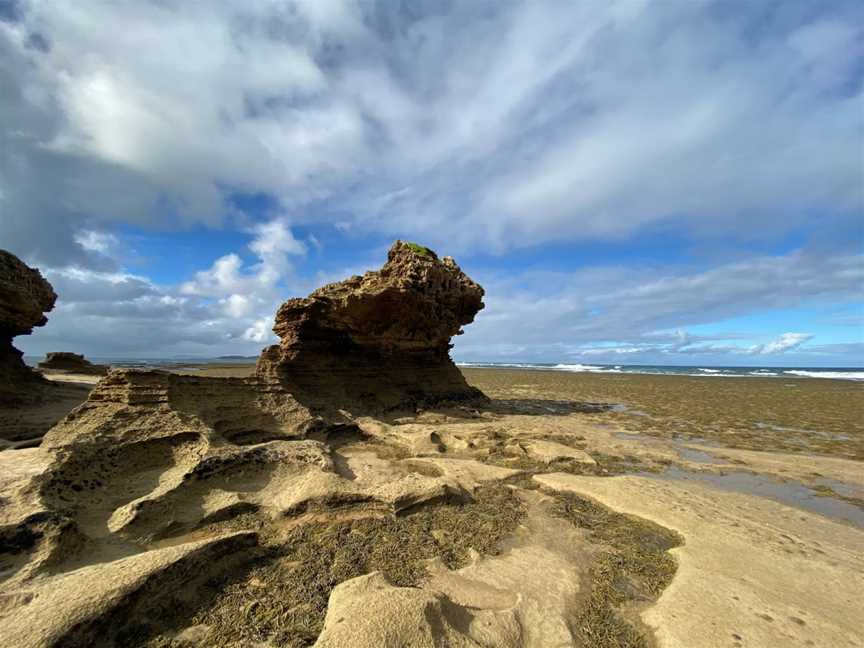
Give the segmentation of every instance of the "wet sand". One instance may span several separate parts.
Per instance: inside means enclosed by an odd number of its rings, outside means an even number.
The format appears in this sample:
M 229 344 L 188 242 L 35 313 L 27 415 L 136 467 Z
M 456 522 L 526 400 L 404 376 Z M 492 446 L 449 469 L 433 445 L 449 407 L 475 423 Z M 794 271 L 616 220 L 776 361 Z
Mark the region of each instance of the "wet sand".
M 462 372 L 470 383 L 494 399 L 585 401 L 618 404 L 611 416 L 603 414 L 603 422 L 611 421 L 622 430 L 661 438 L 686 440 L 734 448 L 814 454 L 864 460 L 864 383 L 840 380 L 803 378 L 725 378 L 660 375 L 576 373 L 558 371 L 463 368 Z M 249 376 L 254 372 L 254 364 L 227 363 L 176 366 L 165 368 L 180 373 L 225 377 Z
M 711 442 L 732 448 L 814 454 L 864 460 L 864 383 L 840 380 L 801 378 L 727 378 L 625 374 L 605 374 L 475 369 L 462 369 L 469 381 L 494 398 L 538 398 L 609 402 L 623 405 L 612 419 L 624 431 L 640 433 L 661 438 Z

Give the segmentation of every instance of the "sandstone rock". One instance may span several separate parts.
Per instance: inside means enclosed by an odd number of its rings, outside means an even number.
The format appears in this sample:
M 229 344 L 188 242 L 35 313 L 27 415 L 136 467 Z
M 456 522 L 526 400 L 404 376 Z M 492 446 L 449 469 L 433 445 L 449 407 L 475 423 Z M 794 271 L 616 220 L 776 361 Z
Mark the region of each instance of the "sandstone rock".
M 424 589 L 395 587 L 389 584 L 380 573 L 376 572 L 343 583 L 335 588 L 331 596 L 324 628 L 316 644 L 315 648 L 337 648 L 348 646 L 359 648 L 414 646 L 420 647 L 449 646 L 456 648 L 478 648 L 485 646 L 515 647 L 519 645 L 521 630 L 511 610 L 474 610 L 457 605 L 442 593 Z
M 89 454 L 93 448 L 106 443 L 113 447 L 186 433 L 199 433 L 210 441 L 246 445 L 281 439 L 327 438 L 328 430 L 354 424 L 358 415 L 449 400 L 485 399 L 481 392 L 469 386 L 448 355 L 450 338 L 482 308 L 483 289 L 463 274 L 451 258 L 439 259 L 433 252 L 397 240 L 383 269 L 321 288 L 307 298 L 288 300 L 278 311 L 274 328 L 283 340 L 280 345 L 266 348 L 259 361 L 255 377 L 243 379 L 196 377 L 165 372 L 122 369 L 113 370 L 94 388 L 87 402 L 73 411 L 45 437 L 45 446 Z M 53 354 L 49 364 L 80 365 L 81 357 Z
M 27 367 L 22 359 L 22 352 L 13 347 L 12 340 L 15 336 L 31 334 L 33 327 L 42 326 L 48 321 L 44 313 L 53 309 L 56 296 L 49 282 L 42 277 L 38 270 L 29 267 L 9 252 L 0 249 L 0 404 L 18 404 L 38 400 L 38 394 L 31 388 L 43 382 L 40 376 Z
M 39 363 L 38 368 L 44 372 L 59 373 L 94 375 L 103 375 L 107 374 L 109 367 L 105 365 L 97 365 L 90 362 L 82 355 L 69 352 L 52 352 L 47 354 L 45 360 Z
M 263 350 L 256 372 L 262 381 L 284 387 L 302 401 L 324 409 L 335 404 L 354 413 L 412 408 L 446 400 L 474 400 L 486 398 L 469 385 L 449 357 L 450 339 L 483 308 L 483 289 L 464 274 L 450 256 L 439 259 L 433 251 L 397 240 L 391 248 L 385 265 L 379 270 L 322 287 L 305 298 L 289 299 L 277 312 L 273 330 L 281 339 L 280 344 Z
M 536 439 L 513 442 L 507 449 L 508 453 L 514 456 L 526 456 L 542 463 L 549 464 L 555 461 L 568 460 L 586 464 L 596 464 L 595 460 L 585 451 L 555 442 Z
M 34 456 L 41 470 L 18 473 L 0 499 L 0 630 L 22 645 L 84 644 L 107 628 L 125 633 L 127 620 L 139 621 L 149 615 L 148 595 L 168 596 L 182 574 L 217 571 L 224 547 L 212 536 L 223 522 L 253 529 L 269 523 L 287 529 L 299 518 L 406 515 L 415 506 L 470 501 L 474 487 L 488 476 L 470 468 L 444 469 L 365 460 L 359 465 L 338 450 L 352 439 L 382 447 L 389 440 L 363 432 L 358 425 L 360 417 L 443 402 L 486 399 L 479 391 L 469 386 L 449 357 L 450 339 L 482 309 L 483 289 L 464 275 L 454 262 L 414 245 L 396 242 L 383 269 L 321 288 L 307 298 L 290 300 L 278 312 L 274 329 L 283 341 L 264 351 L 252 378 L 215 378 L 138 369 L 109 369 L 84 401 L 49 430 Z M 43 310 L 51 306 L 55 295 L 37 273 L 21 265 L 8 299 L 2 303 L 6 340 L 44 322 Z M 77 373 L 105 371 L 72 353 L 53 353 L 40 365 L 45 371 Z M 15 610 L 28 606 L 29 595 L 42 602 L 21 618 L 4 616 L 3 605 Z M 427 603 L 447 617 L 449 604 L 441 594 L 423 594 Z M 238 546 L 238 559 L 254 557 L 257 545 L 245 534 Z M 91 578 L 86 598 L 70 594 Z M 54 590 L 63 594 L 63 602 L 52 598 Z
M 115 646 L 130 645 L 127 639 L 143 626 L 149 617 L 156 618 L 196 581 L 227 571 L 236 563 L 235 555 L 256 545 L 254 533 L 234 533 L 183 545 L 155 550 L 114 561 L 101 563 L 22 584 L 5 594 L 14 594 L 20 602 L 14 614 L 0 617 L 5 645 L 23 648 L 43 648 L 47 646 Z
M 440 561 L 431 561 L 428 567 L 430 577 L 416 588 L 395 587 L 377 572 L 343 582 L 332 591 L 323 630 L 314 648 L 409 646 L 423 647 L 450 646 L 455 647 L 544 648 L 552 646 L 573 646 L 574 604 L 582 594 L 580 585 L 587 569 L 584 536 L 565 521 L 550 513 L 551 499 L 538 492 L 525 492 L 521 495 L 529 506 L 527 517 L 514 536 L 508 549 L 497 556 L 480 557 L 475 551 L 467 565 L 455 571 L 447 569 Z

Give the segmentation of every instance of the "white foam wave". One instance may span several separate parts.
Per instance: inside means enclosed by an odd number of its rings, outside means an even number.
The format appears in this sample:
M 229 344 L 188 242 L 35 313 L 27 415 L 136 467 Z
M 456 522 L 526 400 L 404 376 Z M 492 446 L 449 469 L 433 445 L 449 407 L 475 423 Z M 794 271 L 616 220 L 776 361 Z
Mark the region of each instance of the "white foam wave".
M 580 372 L 605 373 L 623 373 L 620 369 L 592 365 L 576 364 L 557 364 L 550 368 L 552 369 L 561 371 Z
M 456 362 L 455 365 L 462 367 L 498 368 L 512 368 L 535 369 L 549 369 L 552 367 L 528 363 L 493 363 L 471 362 Z
M 805 377 L 818 378 L 826 378 L 852 380 L 864 380 L 864 371 L 843 372 L 839 371 L 822 371 L 788 370 L 783 373 L 788 374 Z
M 810 378 L 828 378 L 859 381 L 864 381 L 864 371 L 803 370 L 774 368 L 754 369 L 750 368 L 732 369 L 693 368 L 677 367 L 626 367 L 619 365 L 613 367 L 576 363 L 560 363 L 555 365 L 530 363 L 456 362 L 459 367 L 471 367 L 504 368 L 555 371 L 622 374 L 682 375 L 700 377 L 730 378 L 763 377 L 789 377 L 796 376 Z

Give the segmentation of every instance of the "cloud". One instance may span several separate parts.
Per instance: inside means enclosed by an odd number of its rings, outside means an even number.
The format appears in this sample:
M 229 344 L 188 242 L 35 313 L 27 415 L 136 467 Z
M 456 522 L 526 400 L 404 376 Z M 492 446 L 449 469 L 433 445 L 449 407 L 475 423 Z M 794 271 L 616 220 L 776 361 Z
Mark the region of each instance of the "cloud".
M 248 329 L 247 327 L 242 336 L 244 340 L 259 343 L 267 341 L 272 335 L 270 332 L 273 325 L 273 317 L 257 319 Z
M 752 332 L 731 330 L 708 334 L 691 332 L 687 328 L 726 320 L 754 311 L 823 303 L 832 304 L 859 298 L 864 272 L 857 255 L 828 257 L 799 251 L 785 255 L 759 257 L 702 270 L 682 271 L 681 267 L 596 267 L 565 273 L 527 271 L 503 275 L 478 268 L 465 269 L 485 286 L 487 307 L 455 342 L 454 356 L 461 360 L 504 360 L 622 362 L 684 362 L 693 357 L 718 363 L 805 354 L 811 358 L 841 358 L 844 352 L 861 355 L 854 345 L 805 345 L 815 336 L 805 333 L 785 333 L 774 339 L 754 344 Z M 254 354 L 275 339 L 271 331 L 273 316 L 280 302 L 291 294 L 304 294 L 316 285 L 364 270 L 351 268 L 325 275 L 299 275 L 291 261 L 304 253 L 284 219 L 279 218 L 252 230 L 248 249 L 256 253 L 257 261 L 245 263 L 239 253 L 225 255 L 185 284 L 161 287 L 146 278 L 124 272 L 106 273 L 72 267 L 45 270 L 61 297 L 47 327 L 17 341 L 29 354 L 64 349 L 99 355 L 168 355 L 186 353 L 212 356 L 224 353 Z
M 433 244 L 501 250 L 553 241 L 630 238 L 654 227 L 674 225 L 685 236 L 772 239 L 801 227 L 813 213 L 851 224 L 864 205 L 860 176 L 861 78 L 862 9 L 859 3 L 841 1 L 818 6 L 792 2 L 747 3 L 732 10 L 721 3 L 664 2 L 556 3 L 426 3 L 408 8 L 397 3 L 345 2 L 226 3 L 21 3 L 0 22 L 0 131 L 2 157 L 0 238 L 18 254 L 56 267 L 72 263 L 110 271 L 111 256 L 85 244 L 81 231 L 108 231 L 117 222 L 171 228 L 199 222 L 212 227 L 239 217 L 229 198 L 236 192 L 272 195 L 297 224 L 327 222 L 349 231 L 412 235 Z
M 785 333 L 770 343 L 751 348 L 748 352 L 754 354 L 767 355 L 783 353 L 797 348 L 814 337 L 812 334 L 802 333 Z
M 281 217 L 253 226 L 249 232 L 254 236 L 248 247 L 258 257 L 259 261 L 247 269 L 239 254 L 233 253 L 218 258 L 209 269 L 196 272 L 193 279 L 180 285 L 179 292 L 184 295 L 214 298 L 228 316 L 236 319 L 263 312 L 268 308 L 274 311 L 279 301 L 280 287 L 293 271 L 289 257 L 306 255 L 306 246 L 295 238 L 286 219 Z
M 228 254 L 214 261 L 210 268 L 195 273 L 192 280 L 176 285 L 158 285 L 147 278 L 122 271 L 104 272 L 73 266 L 42 269 L 59 296 L 56 309 L 49 314 L 49 325 L 35 335 L 20 338 L 15 342 L 29 353 L 39 354 L 56 350 L 82 351 L 91 355 L 160 357 L 173 354 L 194 354 L 210 356 L 223 352 L 254 354 L 265 344 L 276 340 L 271 330 L 275 311 L 292 289 L 307 291 L 306 281 L 296 277 L 291 259 L 305 255 L 305 245 L 295 238 L 285 217 L 277 217 L 249 228 L 251 239 L 247 247 L 258 260 L 246 264 L 238 253 Z M 112 240 L 98 232 L 89 232 L 83 240 L 89 245 Z
M 271 339 L 270 319 L 288 286 L 305 293 L 314 271 L 306 254 L 334 231 L 344 239 L 415 238 L 470 260 L 534 245 L 613 241 L 638 252 L 643 235 L 664 234 L 686 246 L 691 265 L 608 260 L 570 272 L 468 267 L 486 287 L 488 308 L 457 343 L 456 353 L 481 359 L 527 356 L 555 359 L 572 356 L 639 358 L 654 354 L 737 354 L 748 345 L 766 350 L 784 342 L 746 339 L 740 331 L 701 337 L 687 327 L 804 303 L 860 299 L 861 257 L 851 237 L 864 209 L 861 163 L 864 10 L 859 2 L 806 3 L 783 0 L 738 4 L 620 0 L 603 3 L 413 3 L 333 1 L 248 3 L 54 3 L 18 1 L 0 19 L 0 244 L 47 271 L 62 296 L 50 326 L 25 343 L 35 349 L 68 342 L 106 352 L 244 352 Z M 125 270 L 127 224 L 157 232 L 199 225 L 246 231 L 253 241 L 175 285 L 161 285 Z M 240 194 L 263 195 L 274 207 L 266 216 L 235 201 Z M 729 248 L 769 250 L 751 258 L 728 258 Z M 805 353 L 816 346 L 802 343 L 783 352 Z M 789 252 L 790 241 L 807 241 L 801 250 Z
M 119 241 L 113 234 L 91 230 L 79 230 L 74 237 L 74 241 L 82 248 L 87 251 L 105 255 L 110 254 L 119 246 Z
M 456 342 L 454 353 L 462 360 L 488 360 L 490 355 L 505 359 L 514 347 L 522 349 L 520 357 L 556 362 L 564 355 L 614 358 L 624 356 L 632 358 L 638 353 L 653 354 L 654 360 L 677 353 L 682 359 L 694 354 L 750 354 L 750 346 L 742 343 L 753 335 L 738 330 L 709 336 L 689 333 L 687 327 L 719 322 L 750 313 L 795 307 L 805 304 L 826 304 L 859 300 L 864 279 L 864 268 L 858 255 L 825 256 L 801 250 L 784 255 L 756 257 L 703 270 L 650 266 L 594 267 L 570 273 L 528 272 L 502 279 L 499 275 L 469 268 L 470 272 L 486 289 L 487 308 Z M 795 349 L 806 340 L 786 336 L 757 348 L 768 353 Z

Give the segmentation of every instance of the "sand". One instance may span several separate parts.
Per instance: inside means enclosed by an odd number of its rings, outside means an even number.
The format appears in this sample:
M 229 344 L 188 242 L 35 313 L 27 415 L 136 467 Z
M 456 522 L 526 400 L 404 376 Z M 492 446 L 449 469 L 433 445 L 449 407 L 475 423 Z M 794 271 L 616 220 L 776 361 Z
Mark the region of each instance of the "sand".
M 864 385 L 831 380 L 603 375 L 475 369 L 464 374 L 493 400 L 478 409 L 450 408 L 355 420 L 355 430 L 321 440 L 255 439 L 220 450 L 226 458 L 261 457 L 264 463 L 238 463 L 207 481 L 190 483 L 182 476 L 201 450 L 190 432 L 146 461 L 127 456 L 101 477 L 99 486 L 76 504 L 78 536 L 60 536 L 70 551 L 51 550 L 47 540 L 27 548 L 7 533 L 0 557 L 0 634 L 19 646 L 79 645 L 216 646 L 677 646 L 864 646 L 864 614 L 858 600 L 864 588 L 864 419 L 860 416 Z M 35 502 L 27 484 L 46 470 L 50 457 L 44 449 L 0 451 L 0 531 L 11 529 Z M 226 377 L 249 375 L 251 365 L 171 367 L 181 373 Z
M 560 474 L 534 476 L 543 488 L 587 496 L 610 508 L 651 521 L 682 534 L 684 544 L 671 550 L 679 566 L 673 580 L 656 603 L 641 613 L 642 620 L 653 629 L 661 646 L 684 648 L 695 646 L 861 646 L 862 619 L 861 594 L 864 589 L 864 555 L 861 551 L 864 534 L 858 529 L 766 499 L 730 492 L 721 492 L 698 484 L 625 476 L 604 479 Z

